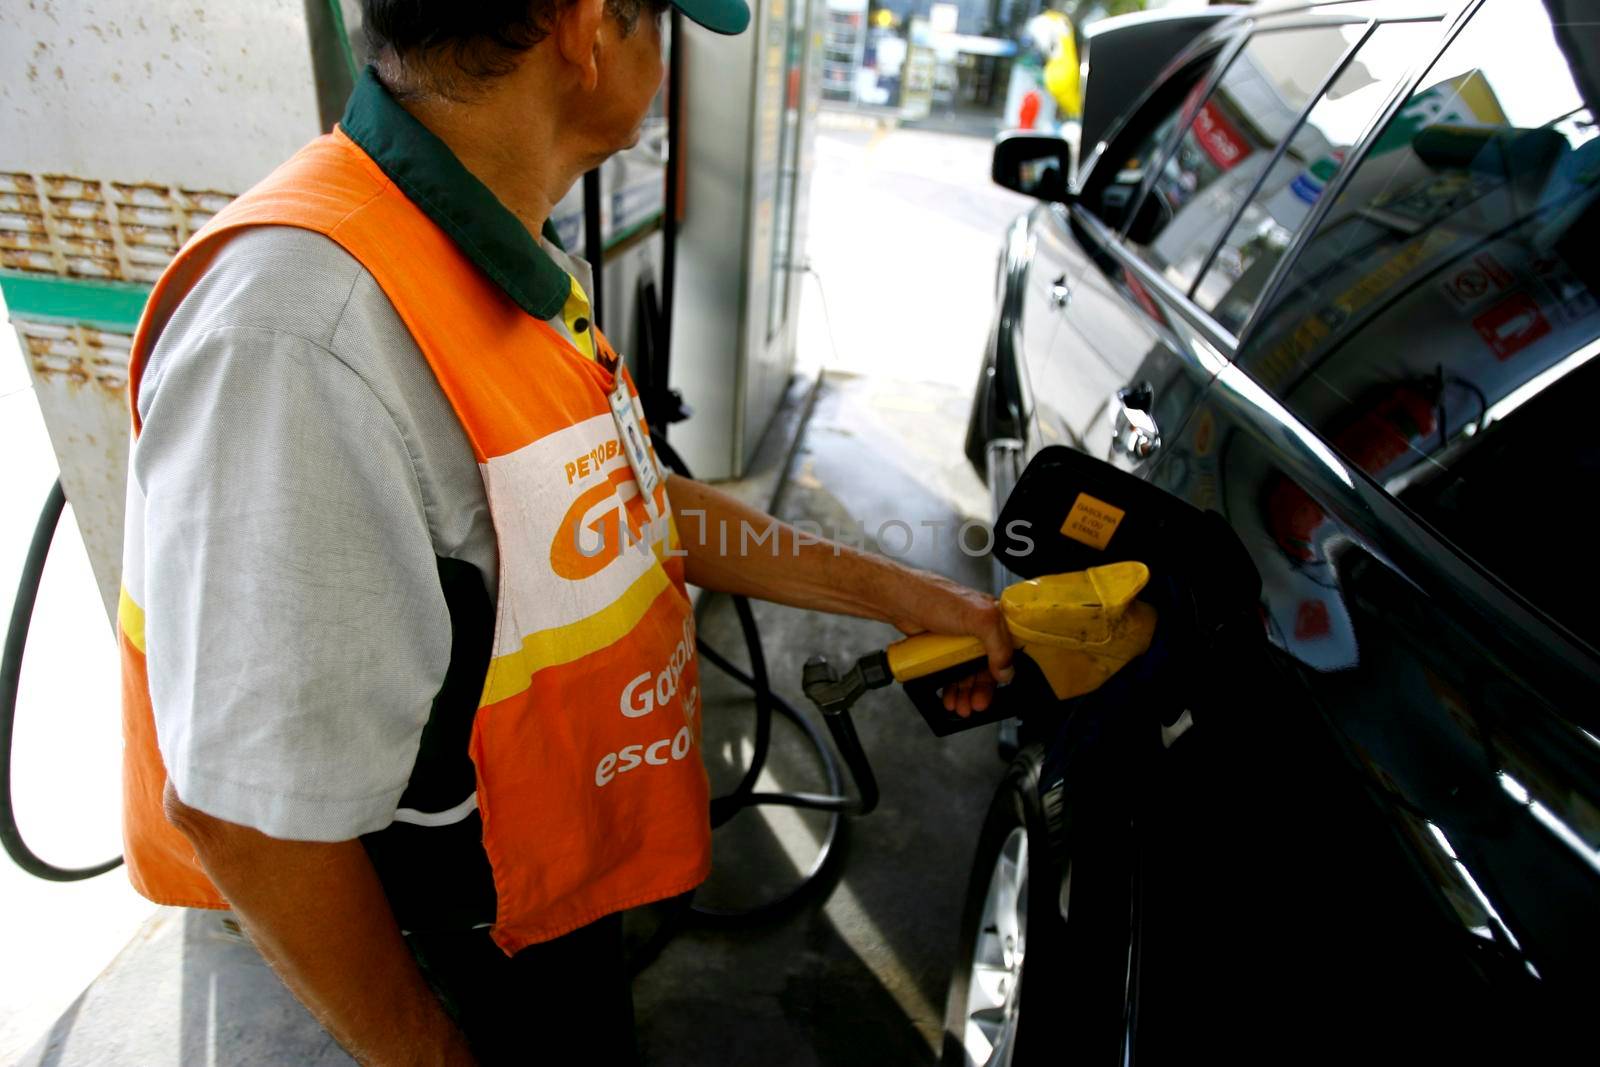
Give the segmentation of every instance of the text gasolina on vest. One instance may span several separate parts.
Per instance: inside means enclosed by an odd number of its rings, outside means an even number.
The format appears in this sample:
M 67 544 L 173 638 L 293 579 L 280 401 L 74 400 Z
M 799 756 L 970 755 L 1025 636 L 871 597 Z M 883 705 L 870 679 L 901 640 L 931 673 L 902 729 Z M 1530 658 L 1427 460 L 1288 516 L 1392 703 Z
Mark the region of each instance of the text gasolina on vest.
M 694 656 L 693 616 L 685 616 L 681 636 L 668 661 L 659 671 L 642 673 L 631 680 L 620 693 L 618 703 L 620 713 L 627 719 L 644 718 L 658 708 L 664 708 L 679 692 L 682 675 Z M 692 686 L 682 696 L 681 705 L 685 723 L 674 735 L 648 743 L 629 745 L 600 758 L 595 771 L 595 785 L 602 788 L 616 776 L 644 766 L 662 766 L 685 758 L 693 746 L 694 736 L 691 724 L 698 704 L 698 686 Z

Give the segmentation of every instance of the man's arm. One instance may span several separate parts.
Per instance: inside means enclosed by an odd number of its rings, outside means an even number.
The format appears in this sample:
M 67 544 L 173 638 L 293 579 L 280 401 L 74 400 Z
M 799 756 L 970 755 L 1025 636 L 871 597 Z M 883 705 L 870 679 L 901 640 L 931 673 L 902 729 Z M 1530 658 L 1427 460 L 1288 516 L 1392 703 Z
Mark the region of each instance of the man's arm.
M 989 661 L 989 673 L 947 688 L 945 706 L 963 715 L 988 707 L 995 680 L 1003 684 L 1011 680 L 1012 641 L 995 599 L 940 576 L 910 568 L 890 559 L 802 533 L 708 485 L 673 474 L 667 484 L 686 558 L 686 580 L 705 589 L 750 596 L 798 607 L 890 622 L 907 634 L 922 632 L 975 635 L 983 642 Z M 746 528 L 764 537 L 770 528 L 773 538 L 758 544 L 741 533 Z
M 258 949 L 293 993 L 359 1063 L 373 1065 L 466 1065 L 474 1063 L 467 1043 L 425 981 L 400 932 L 366 852 L 358 840 L 331 843 L 281 840 L 185 806 L 169 782 L 164 799 L 168 818 L 192 843 L 207 874 L 233 907 Z

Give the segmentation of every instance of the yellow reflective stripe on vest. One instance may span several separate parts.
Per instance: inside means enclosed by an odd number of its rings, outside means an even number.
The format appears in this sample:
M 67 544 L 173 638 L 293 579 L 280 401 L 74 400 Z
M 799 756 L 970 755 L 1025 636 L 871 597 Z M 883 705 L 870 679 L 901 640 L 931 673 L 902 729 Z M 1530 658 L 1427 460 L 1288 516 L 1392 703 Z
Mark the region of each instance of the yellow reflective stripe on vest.
M 533 633 L 525 637 L 519 650 L 493 659 L 487 673 L 481 706 L 489 706 L 527 690 L 534 674 L 546 668 L 572 662 L 612 645 L 629 634 L 662 593 L 672 587 L 665 573 L 658 567 L 651 567 L 609 606 L 578 622 Z M 659 543 L 652 548 L 659 557 L 662 547 Z
M 141 607 L 133 600 L 125 586 L 120 589 L 118 613 L 118 627 L 128 639 L 131 645 L 142 654 L 146 653 L 145 624 L 145 614 Z

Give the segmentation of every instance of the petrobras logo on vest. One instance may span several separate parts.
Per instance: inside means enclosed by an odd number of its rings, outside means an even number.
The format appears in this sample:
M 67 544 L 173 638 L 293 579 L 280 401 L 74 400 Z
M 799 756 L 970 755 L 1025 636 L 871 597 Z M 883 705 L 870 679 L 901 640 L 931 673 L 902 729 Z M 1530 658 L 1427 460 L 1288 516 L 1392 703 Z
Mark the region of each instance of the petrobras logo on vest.
M 619 701 L 619 710 L 625 718 L 638 718 L 648 715 L 658 706 L 665 706 L 679 691 L 681 676 L 694 655 L 694 636 L 692 616 L 686 614 L 682 627 L 681 635 L 667 664 L 657 673 L 645 672 L 632 679 L 622 691 Z M 687 696 L 684 702 L 685 717 L 692 717 L 694 710 L 693 702 L 699 697 L 696 686 Z
M 597 574 L 626 551 L 648 556 L 670 536 L 670 521 L 666 515 L 654 520 L 650 519 L 643 497 L 630 469 L 624 464 L 608 472 L 603 480 L 585 490 L 572 502 L 557 528 L 550 546 L 550 566 L 555 575 L 571 581 L 581 581 Z

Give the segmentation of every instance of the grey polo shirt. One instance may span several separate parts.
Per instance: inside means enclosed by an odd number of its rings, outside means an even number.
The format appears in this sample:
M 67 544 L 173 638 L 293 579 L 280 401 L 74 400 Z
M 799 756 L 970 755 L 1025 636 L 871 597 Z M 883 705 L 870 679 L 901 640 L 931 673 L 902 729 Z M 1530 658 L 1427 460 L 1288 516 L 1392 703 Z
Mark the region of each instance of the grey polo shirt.
M 146 635 L 152 703 L 171 781 L 187 805 L 282 839 L 346 840 L 402 821 L 425 827 L 455 820 L 470 811 L 472 778 L 462 731 L 428 726 L 468 634 L 491 625 L 498 556 L 480 473 L 467 438 L 422 354 L 371 274 L 332 240 L 305 230 L 267 226 L 231 238 L 179 305 L 150 356 L 137 397 L 142 426 L 130 471 L 146 496 Z M 418 767 L 426 726 L 448 747 L 446 783 L 403 798 Z M 588 267 L 545 241 L 540 248 L 588 290 Z M 475 703 L 472 666 L 459 664 L 457 703 Z M 572 339 L 560 315 L 549 321 Z

